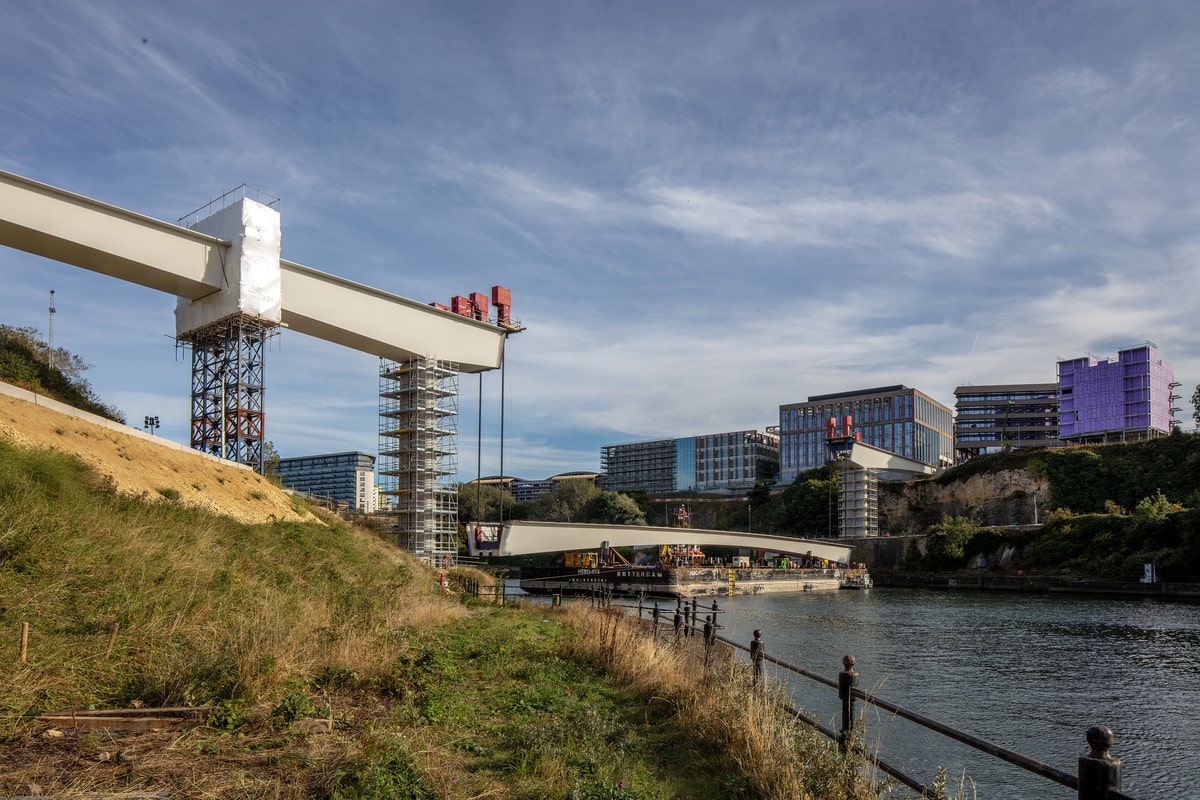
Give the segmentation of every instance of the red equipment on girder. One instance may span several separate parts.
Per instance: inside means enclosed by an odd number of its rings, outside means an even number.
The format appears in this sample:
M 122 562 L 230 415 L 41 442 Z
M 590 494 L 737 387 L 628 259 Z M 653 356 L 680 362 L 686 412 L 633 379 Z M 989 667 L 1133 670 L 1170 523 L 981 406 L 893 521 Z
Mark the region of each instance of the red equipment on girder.
M 489 322 L 489 300 L 486 294 L 479 292 L 474 292 L 467 296 L 458 295 L 451 298 L 450 306 L 435 302 L 428 303 L 432 307 L 484 322 Z M 510 327 L 512 323 L 511 312 L 511 293 L 508 288 L 497 285 L 491 288 L 491 304 L 496 310 L 495 324 L 502 327 Z

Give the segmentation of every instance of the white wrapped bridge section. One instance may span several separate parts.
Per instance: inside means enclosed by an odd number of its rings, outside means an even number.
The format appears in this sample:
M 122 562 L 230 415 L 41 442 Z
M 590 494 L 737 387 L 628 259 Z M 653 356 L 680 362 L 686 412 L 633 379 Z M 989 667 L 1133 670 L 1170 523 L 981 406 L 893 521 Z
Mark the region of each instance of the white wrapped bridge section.
M 246 198 L 199 223 L 203 231 L 180 227 L 0 170 L 0 244 L 171 294 L 181 299 L 176 310 L 177 334 L 188 332 L 230 313 L 245 313 L 270 323 L 281 322 L 291 330 L 396 361 L 431 355 L 457 364 L 461 372 L 474 373 L 498 368 L 502 359 L 506 330 L 280 259 L 279 214 Z
M 645 548 L 666 545 L 690 545 L 747 549 L 796 556 L 809 556 L 843 564 L 849 562 L 852 548 L 822 540 L 812 540 L 760 534 L 672 527 L 636 526 L 515 521 L 506 523 L 500 528 L 494 523 L 481 523 L 479 536 L 469 535 L 469 550 L 473 556 L 484 554 L 509 556 L 572 550 L 598 549 L 604 541 L 613 547 Z

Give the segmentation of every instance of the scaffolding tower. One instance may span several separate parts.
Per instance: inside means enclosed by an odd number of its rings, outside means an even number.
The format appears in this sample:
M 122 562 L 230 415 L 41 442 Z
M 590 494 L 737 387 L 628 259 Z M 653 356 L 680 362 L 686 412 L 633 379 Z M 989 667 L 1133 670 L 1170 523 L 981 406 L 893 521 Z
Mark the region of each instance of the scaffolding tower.
M 249 315 L 236 314 L 184 334 L 177 339 L 177 345 L 191 350 L 191 448 L 254 467 L 259 473 L 263 470 L 265 420 L 264 399 L 264 344 L 279 331 L 277 325 Z
M 838 460 L 838 508 L 839 536 L 847 538 L 861 538 L 878 536 L 878 470 L 857 465 L 848 460 Z
M 392 518 L 391 530 L 398 544 L 432 567 L 452 566 L 458 560 L 458 495 L 454 479 L 457 473 L 457 422 L 458 364 L 429 357 L 421 357 L 401 362 L 381 360 L 379 392 L 379 441 L 378 474 L 383 502 L 380 511 Z

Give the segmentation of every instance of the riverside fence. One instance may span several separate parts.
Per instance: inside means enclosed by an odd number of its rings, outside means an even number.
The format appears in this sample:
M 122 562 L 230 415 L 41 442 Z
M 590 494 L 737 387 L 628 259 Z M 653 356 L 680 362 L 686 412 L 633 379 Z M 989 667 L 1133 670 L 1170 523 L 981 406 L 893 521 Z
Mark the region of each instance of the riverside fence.
M 781 708 L 800 722 L 810 726 L 843 748 L 851 746 L 856 723 L 855 704 L 860 700 L 918 725 L 1077 792 L 1077 800 L 1138 800 L 1121 792 L 1122 761 L 1110 753 L 1114 737 L 1107 727 L 1097 724 L 1083 734 L 1090 751 L 1078 759 L 1077 774 L 1070 773 L 860 689 L 855 657 L 847 654 L 842 659 L 843 669 L 832 679 L 768 654 L 758 631 L 751 642 L 742 644 L 720 635 L 720 615 L 725 612 L 714 599 L 709 607 L 701 606 L 695 597 L 689 602 L 680 599 L 664 608 L 657 602 L 649 605 L 640 597 L 636 603 L 614 603 L 612 593 L 600 589 L 581 595 L 594 607 L 614 607 L 634 612 L 653 636 L 658 637 L 664 629 L 679 641 L 695 637 L 701 638 L 704 663 L 709 664 L 712 648 L 719 646 L 747 653 L 752 667 L 752 690 L 759 691 L 766 685 L 763 663 L 771 663 L 786 671 L 835 690 L 841 710 L 839 730 L 833 730 L 789 703 L 781 701 Z M 935 796 L 932 789 L 870 751 L 857 746 L 854 750 L 873 766 L 924 797 Z M 490 597 L 502 604 L 515 596 L 506 594 L 503 581 L 487 586 L 468 578 L 460 578 L 459 589 L 476 597 Z M 561 605 L 561 595 L 555 594 L 548 598 L 553 606 Z M 858 721 L 861 735 L 866 723 Z
M 695 601 L 681 601 L 662 609 L 659 603 L 614 604 L 610 595 L 596 591 L 589 598 L 593 606 L 615 606 L 635 612 L 652 636 L 660 636 L 664 631 L 680 640 L 698 636 L 703 644 L 703 658 L 708 662 L 711 648 L 719 646 L 747 653 L 752 667 L 752 691 L 761 691 L 766 682 L 762 666 L 764 661 L 805 679 L 825 686 L 836 692 L 841 711 L 840 730 L 833 730 L 785 701 L 780 702 L 781 709 L 801 722 L 812 727 L 843 748 L 850 747 L 857 724 L 861 735 L 865 722 L 856 718 L 855 703 L 862 701 L 1041 777 L 1076 791 L 1078 800 L 1137 800 L 1121 792 L 1122 761 L 1111 754 L 1113 733 L 1103 725 L 1092 726 L 1083 734 L 1090 751 L 1078 759 L 1077 773 L 1070 773 L 860 689 L 854 655 L 844 655 L 841 671 L 833 678 L 815 673 L 768 654 L 758 631 L 751 643 L 741 644 L 720 635 L 720 616 L 723 612 L 715 599 L 708 608 Z M 934 796 L 931 788 L 862 747 L 854 748 L 867 762 L 924 797 Z

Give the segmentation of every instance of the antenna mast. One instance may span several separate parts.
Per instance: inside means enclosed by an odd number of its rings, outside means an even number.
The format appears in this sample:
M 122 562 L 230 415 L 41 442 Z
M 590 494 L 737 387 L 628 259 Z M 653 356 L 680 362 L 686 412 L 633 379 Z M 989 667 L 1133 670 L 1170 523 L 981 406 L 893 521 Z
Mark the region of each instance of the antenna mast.
M 48 365 L 52 370 L 54 367 L 54 340 L 53 336 L 54 324 L 54 316 L 56 312 L 54 301 L 55 290 L 50 290 L 49 320 L 48 329 L 48 342 L 47 361 Z

